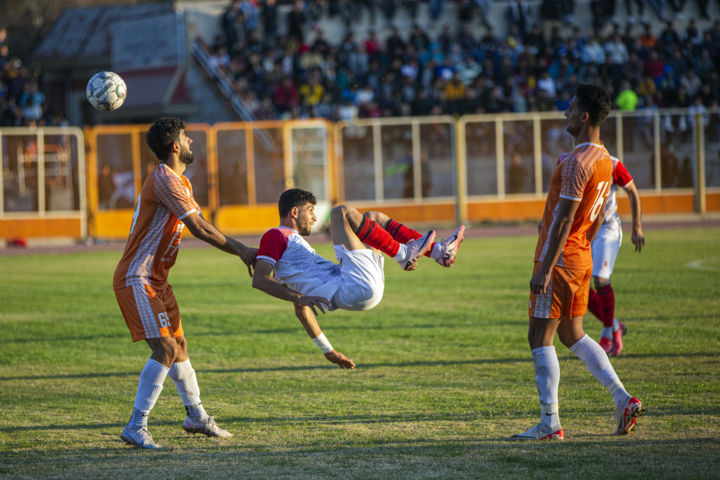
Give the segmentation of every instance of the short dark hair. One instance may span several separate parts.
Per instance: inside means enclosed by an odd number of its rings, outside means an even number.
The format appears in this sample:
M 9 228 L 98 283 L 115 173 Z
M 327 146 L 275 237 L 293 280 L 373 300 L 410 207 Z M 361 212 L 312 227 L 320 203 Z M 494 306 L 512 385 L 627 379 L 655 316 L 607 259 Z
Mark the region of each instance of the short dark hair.
M 287 190 L 281 194 L 278 204 L 280 218 L 283 219 L 287 216 L 294 207 L 300 208 L 309 203 L 316 206 L 317 200 L 313 193 L 296 188 Z
M 601 87 L 597 85 L 582 83 L 577 86 L 575 95 L 578 99 L 577 103 L 578 109 L 582 112 L 588 113 L 590 118 L 590 125 L 594 127 L 601 125 L 608 115 L 611 107 L 611 101 L 607 92 Z
M 172 144 L 179 141 L 180 131 L 186 128 L 185 123 L 178 118 L 163 117 L 156 121 L 147 132 L 145 138 L 149 147 L 161 162 L 165 162 L 168 158 L 171 150 Z

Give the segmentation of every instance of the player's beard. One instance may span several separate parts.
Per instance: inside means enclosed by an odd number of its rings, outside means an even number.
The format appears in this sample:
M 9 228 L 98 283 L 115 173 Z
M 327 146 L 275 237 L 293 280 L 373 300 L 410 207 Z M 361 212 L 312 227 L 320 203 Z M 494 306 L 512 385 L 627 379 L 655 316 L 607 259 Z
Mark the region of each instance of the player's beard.
M 309 223 L 297 224 L 298 232 L 301 236 L 309 236 L 311 233 L 312 224 Z
M 185 148 L 181 150 L 179 158 L 180 161 L 187 165 L 193 163 L 194 159 L 193 155 L 190 150 L 189 147 L 185 147 Z

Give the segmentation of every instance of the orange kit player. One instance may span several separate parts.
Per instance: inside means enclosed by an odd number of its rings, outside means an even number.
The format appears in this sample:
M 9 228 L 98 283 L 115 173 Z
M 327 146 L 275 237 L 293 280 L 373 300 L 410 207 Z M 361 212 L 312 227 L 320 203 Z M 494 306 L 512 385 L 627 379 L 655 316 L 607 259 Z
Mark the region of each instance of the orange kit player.
M 257 250 L 246 246 L 224 235 L 203 218 L 200 207 L 193 197 L 191 183 L 183 174 L 187 164 L 192 163 L 191 139 L 186 136 L 184 123 L 178 118 L 161 118 L 153 124 L 146 135 L 147 144 L 161 162 L 146 180 L 139 195 L 130 230 L 130 235 L 121 260 L 114 274 L 113 285 L 118 303 L 134 341 L 145 340 L 153 351 L 141 374 L 132 417 L 121 433 L 122 440 L 139 448 L 154 449 L 161 448 L 153 440 L 147 428 L 147 418 L 162 390 L 165 377 L 170 376 L 176 386 L 187 412 L 183 427 L 188 433 L 201 433 L 213 437 L 228 437 L 233 436 L 218 427 L 213 417 L 207 415 L 201 403 L 196 376 L 188 358 L 187 347 L 178 306 L 171 287 L 167 281 L 168 271 L 175 263 L 185 225 L 194 236 L 227 253 L 239 256 L 247 266 L 250 274 Z
M 528 339 L 531 348 L 541 409 L 541 422 L 526 432 L 512 437 L 517 439 L 538 440 L 564 440 L 558 412 L 559 363 L 553 343 L 556 331 L 563 344 L 582 360 L 588 369 L 612 395 L 616 408 L 617 434 L 627 434 L 635 428 L 636 420 L 644 410 L 641 402 L 627 393 L 610 363 L 604 350 L 583 331 L 582 322 L 587 309 L 590 280 L 592 276 L 592 257 L 590 243 L 602 224 L 606 201 L 610 190 L 613 167 L 609 154 L 600 140 L 600 126 L 610 111 L 610 98 L 606 91 L 597 85 L 582 84 L 577 87 L 576 92 L 565 115 L 568 123 L 567 130 L 575 139 L 577 146 L 553 173 L 543 216 L 542 227 L 536 249 L 533 275 L 530 282 L 529 321 Z

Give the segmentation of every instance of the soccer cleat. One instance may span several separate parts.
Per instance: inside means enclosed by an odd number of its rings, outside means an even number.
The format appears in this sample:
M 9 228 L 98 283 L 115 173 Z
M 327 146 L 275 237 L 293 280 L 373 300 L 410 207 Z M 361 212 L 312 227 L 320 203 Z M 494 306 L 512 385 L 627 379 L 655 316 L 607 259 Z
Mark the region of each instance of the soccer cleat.
M 552 431 L 542 423 L 539 423 L 522 434 L 513 435 L 510 439 L 523 440 L 564 440 L 564 433 L 562 427 L 555 431 Z
M 426 251 L 432 246 L 435 236 L 435 231 L 431 230 L 420 238 L 413 240 L 411 240 L 406 244 L 408 252 L 408 256 L 403 260 L 397 262 L 404 270 L 409 271 L 415 270 L 417 264 L 418 258 L 425 254 Z
M 604 350 L 606 354 L 609 354 L 610 352 L 613 348 L 613 340 L 609 338 L 605 337 L 601 337 L 599 344 L 602 349 Z
M 189 416 L 187 416 L 183 424 L 183 429 L 189 434 L 201 433 L 209 437 L 232 437 L 232 434 L 220 428 L 216 423 L 213 416 L 209 416 L 204 420 L 197 420 L 193 419 Z
M 609 352 L 609 356 L 618 356 L 623 349 L 623 344 L 622 337 L 627 333 L 627 329 L 623 323 L 619 322 L 620 327 L 617 331 L 613 333 L 613 339 L 611 351 Z
M 138 429 L 129 429 L 127 424 L 121 434 L 121 440 L 125 443 L 141 449 L 162 449 L 162 447 L 155 443 L 148 429 L 144 426 Z
M 436 248 L 440 249 L 439 256 L 436 260 L 437 263 L 445 267 L 451 267 L 455 262 L 456 255 L 460 247 L 464 237 L 465 230 L 465 226 L 460 225 L 453 235 L 436 243 Z
M 616 435 L 623 435 L 628 434 L 634 430 L 636 426 L 636 419 L 644 414 L 645 408 L 637 398 L 631 397 L 625 408 L 618 407 L 613 421 L 617 423 L 617 428 Z

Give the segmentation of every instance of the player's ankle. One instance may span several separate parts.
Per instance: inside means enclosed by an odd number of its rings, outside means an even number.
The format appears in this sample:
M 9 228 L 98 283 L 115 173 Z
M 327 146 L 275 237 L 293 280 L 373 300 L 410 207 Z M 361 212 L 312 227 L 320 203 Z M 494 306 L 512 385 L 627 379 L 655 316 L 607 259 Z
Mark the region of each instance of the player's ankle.
M 613 322 L 612 330 L 613 332 L 617 332 L 621 327 L 620 322 L 616 319 L 614 319 Z
M 406 244 L 400 244 L 399 246 L 398 253 L 392 258 L 395 260 L 400 263 L 407 261 L 409 253 L 409 250 Z

